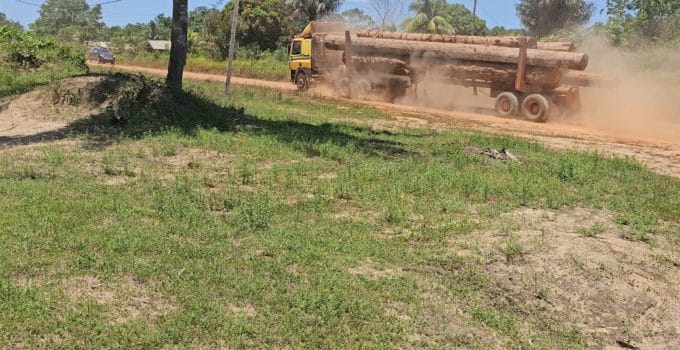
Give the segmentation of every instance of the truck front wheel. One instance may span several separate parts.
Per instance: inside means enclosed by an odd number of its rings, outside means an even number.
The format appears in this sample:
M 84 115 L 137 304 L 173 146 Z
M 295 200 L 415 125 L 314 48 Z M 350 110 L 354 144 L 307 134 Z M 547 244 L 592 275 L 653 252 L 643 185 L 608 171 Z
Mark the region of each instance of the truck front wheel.
M 304 72 L 298 72 L 295 79 L 296 85 L 299 91 L 305 91 L 310 88 L 309 87 L 309 80 L 307 74 Z

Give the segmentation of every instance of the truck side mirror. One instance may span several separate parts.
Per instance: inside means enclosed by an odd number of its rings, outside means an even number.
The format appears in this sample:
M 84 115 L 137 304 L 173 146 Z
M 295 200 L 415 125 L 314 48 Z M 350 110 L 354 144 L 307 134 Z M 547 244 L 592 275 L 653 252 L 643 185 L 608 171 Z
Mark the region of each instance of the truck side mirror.
M 288 44 L 287 47 L 287 53 L 290 54 L 291 50 L 291 44 Z

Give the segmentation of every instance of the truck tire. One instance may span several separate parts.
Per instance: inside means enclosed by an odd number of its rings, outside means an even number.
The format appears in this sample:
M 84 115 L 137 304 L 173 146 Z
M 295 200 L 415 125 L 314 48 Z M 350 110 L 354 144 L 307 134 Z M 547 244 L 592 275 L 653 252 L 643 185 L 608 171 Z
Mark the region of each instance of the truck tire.
M 528 120 L 535 122 L 543 122 L 547 120 L 550 113 L 551 108 L 550 103 L 547 98 L 539 94 L 531 94 L 524 99 L 521 107 L 523 116 Z
M 518 111 L 520 107 L 519 99 L 515 93 L 509 92 L 503 92 L 496 97 L 495 108 L 496 112 L 501 116 L 505 117 L 516 116 Z
M 309 80 L 307 74 L 304 72 L 300 71 L 296 73 L 295 81 L 296 85 L 299 91 L 303 92 L 309 89 Z

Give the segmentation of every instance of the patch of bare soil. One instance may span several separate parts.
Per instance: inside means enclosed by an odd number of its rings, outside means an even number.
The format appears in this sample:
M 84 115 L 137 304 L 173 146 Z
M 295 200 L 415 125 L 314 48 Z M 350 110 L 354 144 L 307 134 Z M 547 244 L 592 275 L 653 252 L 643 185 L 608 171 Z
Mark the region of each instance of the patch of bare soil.
M 62 80 L 58 83 L 46 86 L 5 101 L 0 109 L 0 144 L 6 144 L 20 137 L 30 138 L 40 135 L 46 139 L 57 138 L 66 131 L 66 126 L 71 122 L 101 113 L 108 107 L 107 98 L 107 91 L 116 83 L 110 78 L 99 76 L 81 76 Z
M 491 279 L 493 307 L 509 309 L 522 316 L 523 322 L 537 326 L 542 321 L 548 320 L 569 329 L 578 329 L 591 347 L 615 347 L 623 345 L 644 349 L 674 349 L 680 346 L 680 249 L 658 236 L 652 244 L 624 239 L 625 229 L 615 224 L 612 215 L 608 212 L 576 208 L 559 212 L 529 209 L 517 211 L 504 216 L 501 221 L 510 222 L 501 233 L 490 232 L 474 244 L 468 245 L 468 249 L 476 250 L 486 260 L 485 271 Z
M 126 276 L 110 281 L 103 281 L 93 276 L 81 276 L 63 280 L 61 287 L 70 302 L 76 304 L 85 301 L 92 301 L 105 307 L 108 311 L 108 318 L 112 324 L 124 324 L 140 319 L 151 320 L 174 311 L 177 307 L 173 298 L 164 295 L 153 290 L 148 284 L 143 281 Z

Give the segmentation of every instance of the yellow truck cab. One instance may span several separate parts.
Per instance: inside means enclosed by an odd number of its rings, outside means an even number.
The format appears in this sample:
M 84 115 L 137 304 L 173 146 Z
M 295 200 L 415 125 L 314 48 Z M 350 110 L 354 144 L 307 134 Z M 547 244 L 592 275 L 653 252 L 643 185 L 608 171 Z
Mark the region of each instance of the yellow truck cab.
M 326 50 L 323 43 L 325 35 L 332 34 L 344 34 L 345 24 L 340 22 L 311 22 L 303 31 L 300 35 L 295 36 L 289 46 L 289 61 L 290 77 L 291 81 L 295 83 L 300 91 L 304 91 L 310 87 L 313 81 L 318 81 L 326 77 L 334 70 L 342 66 L 342 53 L 337 51 Z

